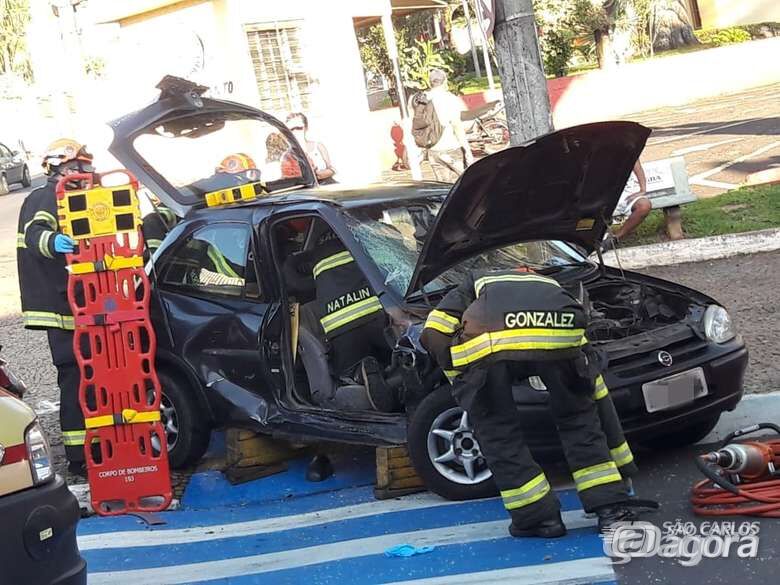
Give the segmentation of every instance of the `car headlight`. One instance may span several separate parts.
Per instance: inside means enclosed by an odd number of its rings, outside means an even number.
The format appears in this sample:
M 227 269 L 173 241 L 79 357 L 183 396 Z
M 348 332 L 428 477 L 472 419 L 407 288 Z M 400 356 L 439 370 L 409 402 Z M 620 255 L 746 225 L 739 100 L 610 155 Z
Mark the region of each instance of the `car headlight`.
M 50 480 L 54 477 L 54 471 L 52 467 L 50 449 L 47 439 L 38 421 L 36 421 L 27 428 L 25 438 L 32 475 L 35 484 L 40 484 Z
M 736 328 L 731 319 L 727 311 L 723 307 L 716 305 L 710 305 L 705 312 L 703 321 L 705 334 L 708 339 L 716 343 L 724 343 L 732 339 L 736 336 Z

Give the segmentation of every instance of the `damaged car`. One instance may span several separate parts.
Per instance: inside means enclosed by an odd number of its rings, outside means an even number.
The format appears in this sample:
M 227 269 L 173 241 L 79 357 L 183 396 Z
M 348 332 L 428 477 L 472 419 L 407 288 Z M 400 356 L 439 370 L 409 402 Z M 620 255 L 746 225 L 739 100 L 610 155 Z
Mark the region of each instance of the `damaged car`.
M 115 135 L 110 151 L 162 201 L 182 218 L 154 255 L 150 270 L 153 283 L 153 319 L 158 340 L 157 365 L 163 390 L 162 411 L 172 465 L 187 465 L 204 454 L 212 428 L 240 427 L 299 442 L 330 441 L 379 446 L 407 444 L 415 468 L 430 489 L 450 499 L 468 499 L 496 492 L 467 414 L 453 402 L 447 380 L 418 343 L 423 322 L 436 303 L 472 269 L 530 266 L 569 289 L 589 311 L 588 339 L 609 356 L 605 378 L 630 441 L 659 449 L 701 440 L 740 400 L 748 353 L 725 308 L 706 295 L 681 285 L 589 261 L 610 224 L 613 210 L 650 130 L 632 122 L 607 122 L 568 128 L 478 160 L 454 185 L 429 182 L 364 187 L 319 186 L 301 148 L 283 124 L 266 113 L 244 105 L 203 97 L 198 91 L 163 91 L 158 101 L 111 124 Z M 354 260 L 382 306 L 388 355 L 383 372 L 399 391 L 397 412 L 383 412 L 331 400 L 334 395 L 361 392 L 355 381 L 334 377 L 329 359 L 329 341 L 317 316 L 314 277 L 299 263 L 327 231 L 335 235 Z M 539 454 L 558 452 L 558 438 L 546 406 L 548 395 L 540 379 L 515 379 L 514 395 L 529 445 Z M 256 168 L 223 173 L 217 163 L 230 153 L 242 153 Z

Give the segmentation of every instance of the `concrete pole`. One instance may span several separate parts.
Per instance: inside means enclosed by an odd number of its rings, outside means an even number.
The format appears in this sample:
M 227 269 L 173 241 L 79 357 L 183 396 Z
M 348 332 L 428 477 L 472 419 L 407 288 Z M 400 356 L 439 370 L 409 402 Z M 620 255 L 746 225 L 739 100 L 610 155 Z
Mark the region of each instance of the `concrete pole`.
M 407 109 L 407 100 L 400 68 L 397 46 L 392 22 L 390 5 L 388 1 L 388 11 L 380 17 L 388 55 L 392 62 L 394 71 L 401 115 L 401 123 L 404 133 L 403 141 L 406 149 L 412 180 L 422 180 L 422 172 L 420 166 L 420 153 L 413 139 L 411 132 L 411 122 Z
M 492 66 L 490 57 L 488 40 L 482 25 L 484 18 L 481 7 L 480 0 L 475 0 L 475 7 L 479 25 L 479 29 L 482 40 L 482 49 L 485 68 L 490 90 L 495 89 Z
M 499 72 L 502 84 L 511 144 L 517 145 L 551 131 L 552 123 L 547 83 L 540 53 L 532 4 L 532 0 L 496 0 L 496 20 L 494 34 Z
M 475 40 L 471 24 L 470 13 L 467 0 L 462 0 L 462 6 L 464 11 L 470 43 L 472 57 L 477 77 L 481 77 L 481 73 L 478 56 L 476 49 Z

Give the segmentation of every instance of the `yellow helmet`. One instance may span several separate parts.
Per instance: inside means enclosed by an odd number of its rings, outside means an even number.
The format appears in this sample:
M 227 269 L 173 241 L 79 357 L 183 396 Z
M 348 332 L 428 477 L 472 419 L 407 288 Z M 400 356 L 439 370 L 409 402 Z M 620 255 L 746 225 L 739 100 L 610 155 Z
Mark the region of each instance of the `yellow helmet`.
M 43 157 L 42 166 L 44 167 L 46 174 L 52 174 L 52 169 L 64 163 L 75 160 L 79 160 L 91 164 L 93 159 L 92 155 L 88 153 L 85 146 L 75 140 L 68 138 L 61 138 L 51 143 L 46 149 Z
M 221 172 L 234 174 L 249 170 L 257 169 L 255 163 L 251 157 L 243 153 L 234 153 L 224 158 L 217 167 L 217 172 Z

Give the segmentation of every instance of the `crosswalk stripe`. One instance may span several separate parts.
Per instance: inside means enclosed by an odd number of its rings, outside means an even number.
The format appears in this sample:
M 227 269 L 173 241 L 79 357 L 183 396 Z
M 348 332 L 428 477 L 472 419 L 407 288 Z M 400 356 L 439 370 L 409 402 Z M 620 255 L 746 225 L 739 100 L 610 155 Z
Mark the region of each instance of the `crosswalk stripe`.
M 593 557 L 583 559 L 489 571 L 461 574 L 448 575 L 439 577 L 390 583 L 386 585 L 545 585 L 580 585 L 613 581 L 616 577 L 609 558 L 605 557 Z
M 383 502 L 370 502 L 335 508 L 319 510 L 288 516 L 267 518 L 250 521 L 218 525 L 210 525 L 187 528 L 152 531 L 143 530 L 93 534 L 80 536 L 77 541 L 80 550 L 106 549 L 193 543 L 223 538 L 240 537 L 297 528 L 301 528 L 338 521 L 356 519 L 381 514 L 463 504 L 463 502 L 446 500 L 436 495 L 426 493 L 406 497 L 402 499 Z
M 498 521 L 484 522 L 356 539 L 270 553 L 204 562 L 153 568 L 92 573 L 90 577 L 90 584 L 95 585 L 131 582 L 165 584 L 181 584 L 201 580 L 207 575 L 210 580 L 265 573 L 364 556 L 381 554 L 388 548 L 402 542 L 412 542 L 417 546 L 444 546 L 454 544 L 463 544 L 507 537 L 507 519 Z M 562 513 L 565 524 L 571 529 L 595 526 L 595 520 L 584 516 L 582 510 L 571 510 Z

